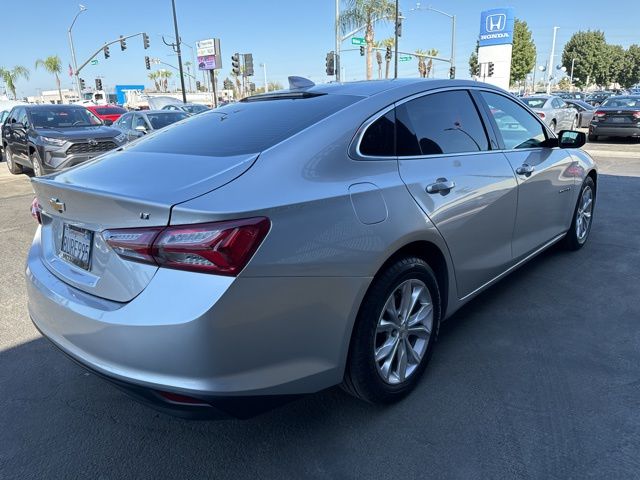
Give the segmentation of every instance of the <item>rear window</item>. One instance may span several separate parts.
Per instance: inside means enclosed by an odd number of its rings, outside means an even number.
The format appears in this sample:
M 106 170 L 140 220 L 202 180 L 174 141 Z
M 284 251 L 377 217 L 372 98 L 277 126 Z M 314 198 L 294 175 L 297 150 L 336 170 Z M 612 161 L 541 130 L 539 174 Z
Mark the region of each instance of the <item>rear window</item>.
M 133 151 L 213 156 L 230 156 L 261 152 L 359 100 L 362 97 L 343 95 L 321 95 L 305 98 L 287 98 L 233 103 L 190 118 L 185 122 L 160 132 L 130 147 Z
M 614 97 L 608 99 L 603 102 L 602 107 L 627 108 L 636 108 L 640 107 L 640 97 L 636 98 L 628 97 Z
M 100 115 L 104 115 L 123 114 L 127 112 L 128 111 L 124 109 L 119 107 L 96 107 L 95 109 L 96 113 Z
M 543 108 L 545 104 L 547 101 L 547 99 L 535 98 L 521 98 L 521 99 L 525 104 L 531 108 Z
M 155 131 L 157 130 L 184 119 L 188 117 L 187 113 L 181 112 L 174 112 L 168 111 L 161 113 L 147 113 L 146 117 L 149 122 Z

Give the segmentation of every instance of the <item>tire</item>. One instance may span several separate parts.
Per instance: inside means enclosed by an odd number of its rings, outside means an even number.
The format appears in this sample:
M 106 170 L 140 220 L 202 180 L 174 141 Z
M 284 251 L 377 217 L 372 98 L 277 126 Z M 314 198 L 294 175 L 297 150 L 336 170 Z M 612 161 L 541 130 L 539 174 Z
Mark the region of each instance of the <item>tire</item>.
M 554 134 L 557 133 L 557 125 L 556 120 L 552 120 L 550 127 L 552 131 Z
M 8 145 L 5 149 L 5 155 L 8 169 L 11 174 L 19 174 L 23 173 L 23 167 L 15 162 L 13 158 L 12 153 Z
M 389 404 L 404 398 L 416 385 L 424 371 L 430 358 L 439 327 L 441 312 L 441 298 L 435 274 L 424 260 L 414 257 L 407 257 L 397 260 L 375 278 L 361 305 L 354 328 L 342 387 L 349 393 L 370 403 Z M 407 320 L 403 323 L 400 317 L 403 304 L 401 298 L 411 298 L 419 293 L 418 300 L 409 311 L 409 315 L 403 315 Z M 395 318 L 395 323 L 388 322 L 389 318 Z M 376 361 L 376 351 L 381 356 Z
M 588 141 L 591 142 L 597 142 L 598 140 L 598 136 L 596 135 L 589 134 L 588 137 Z
M 569 130 L 575 130 L 576 126 L 578 123 L 578 118 L 576 115 L 573 120 L 571 126 Z
M 39 177 L 45 174 L 43 166 L 39 156 L 37 152 L 34 152 L 31 156 L 32 168 L 34 175 L 34 176 Z
M 592 177 L 587 177 L 584 181 L 582 185 L 574 211 L 571 226 L 564 239 L 565 247 L 570 250 L 578 250 L 583 247 L 588 239 L 593 221 L 593 216 L 596 198 L 596 189 Z M 589 193 L 591 200 L 587 208 L 586 205 Z M 584 222 L 587 222 L 586 227 Z

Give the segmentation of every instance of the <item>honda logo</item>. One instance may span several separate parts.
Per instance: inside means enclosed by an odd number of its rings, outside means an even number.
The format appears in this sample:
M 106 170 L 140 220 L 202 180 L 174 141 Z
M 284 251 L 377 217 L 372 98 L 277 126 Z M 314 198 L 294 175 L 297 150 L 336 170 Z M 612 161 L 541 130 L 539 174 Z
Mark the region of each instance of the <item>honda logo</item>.
M 506 27 L 506 14 L 494 14 L 486 17 L 486 32 L 499 32 L 503 31 Z

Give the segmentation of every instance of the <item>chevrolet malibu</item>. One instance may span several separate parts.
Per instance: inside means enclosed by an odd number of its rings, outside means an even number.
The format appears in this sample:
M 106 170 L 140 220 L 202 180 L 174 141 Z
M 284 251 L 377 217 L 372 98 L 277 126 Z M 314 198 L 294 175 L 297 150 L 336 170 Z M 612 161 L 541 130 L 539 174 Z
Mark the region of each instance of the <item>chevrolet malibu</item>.
M 221 411 L 241 417 L 246 404 L 272 405 L 281 399 L 317 391 L 338 384 L 357 397 L 374 403 L 389 403 L 405 397 L 417 384 L 430 358 L 440 323 L 473 297 L 558 241 L 573 251 L 585 245 L 591 229 L 598 180 L 595 162 L 580 149 L 586 135 L 566 130 L 556 136 L 531 110 L 502 90 L 476 82 L 410 79 L 315 86 L 305 79 L 292 79 L 290 90 L 259 95 L 185 120 L 73 169 L 32 180 L 36 195 L 31 211 L 40 224 L 28 256 L 26 272 L 30 315 L 38 329 L 72 359 L 156 408 L 177 414 L 204 415 Z

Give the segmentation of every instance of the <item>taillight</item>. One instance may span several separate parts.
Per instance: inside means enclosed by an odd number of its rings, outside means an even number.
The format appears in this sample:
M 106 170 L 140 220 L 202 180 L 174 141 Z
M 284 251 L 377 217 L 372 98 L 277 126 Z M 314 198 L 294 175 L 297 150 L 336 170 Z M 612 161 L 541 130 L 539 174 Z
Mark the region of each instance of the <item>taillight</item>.
M 38 223 L 38 224 L 42 224 L 41 214 L 42 210 L 41 206 L 37 198 L 34 198 L 30 207 L 31 215 Z
M 264 239 L 270 228 L 270 221 L 265 216 L 247 219 L 200 224 L 174 226 L 143 229 L 122 229 L 105 231 L 102 235 L 106 242 L 123 258 L 146 263 L 153 263 L 162 267 L 232 276 L 237 275 L 246 265 Z
M 544 119 L 546 116 L 544 112 L 536 112 L 538 116 L 542 119 Z
M 640 111 L 636 111 L 632 113 L 632 116 L 636 119 L 640 119 Z
M 597 111 L 594 113 L 594 117 L 601 118 L 606 116 L 606 112 L 602 111 Z

